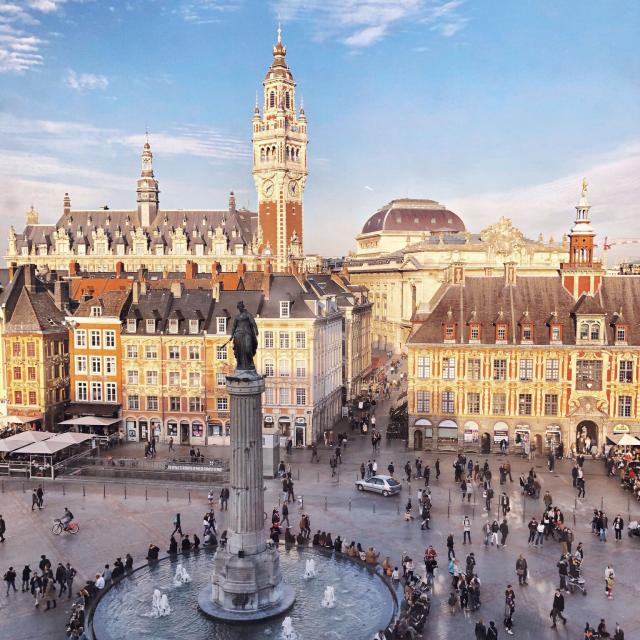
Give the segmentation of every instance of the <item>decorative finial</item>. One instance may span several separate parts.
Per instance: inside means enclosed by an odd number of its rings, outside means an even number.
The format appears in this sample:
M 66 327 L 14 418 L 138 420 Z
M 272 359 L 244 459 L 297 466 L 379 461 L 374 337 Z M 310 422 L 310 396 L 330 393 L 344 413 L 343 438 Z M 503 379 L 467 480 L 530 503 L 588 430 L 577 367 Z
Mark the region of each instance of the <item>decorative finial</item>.
M 282 40 L 281 37 L 282 33 L 281 24 L 279 20 L 278 24 L 277 35 L 277 43 L 281 44 Z
M 583 177 L 581 188 L 581 195 L 582 197 L 586 197 L 587 195 L 588 184 L 585 177 L 584 179 Z

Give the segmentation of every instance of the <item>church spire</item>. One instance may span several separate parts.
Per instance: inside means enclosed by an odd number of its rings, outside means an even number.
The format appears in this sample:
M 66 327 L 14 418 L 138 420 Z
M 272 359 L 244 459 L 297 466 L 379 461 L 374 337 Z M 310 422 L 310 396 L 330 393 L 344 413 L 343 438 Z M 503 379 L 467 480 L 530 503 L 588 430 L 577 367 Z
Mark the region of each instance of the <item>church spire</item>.
M 158 183 L 154 176 L 153 167 L 153 156 L 149 142 L 147 132 L 141 158 L 141 175 L 137 182 L 137 196 L 138 212 L 140 216 L 140 220 L 139 224 L 144 228 L 148 228 L 157 214 L 159 206 L 159 192 Z

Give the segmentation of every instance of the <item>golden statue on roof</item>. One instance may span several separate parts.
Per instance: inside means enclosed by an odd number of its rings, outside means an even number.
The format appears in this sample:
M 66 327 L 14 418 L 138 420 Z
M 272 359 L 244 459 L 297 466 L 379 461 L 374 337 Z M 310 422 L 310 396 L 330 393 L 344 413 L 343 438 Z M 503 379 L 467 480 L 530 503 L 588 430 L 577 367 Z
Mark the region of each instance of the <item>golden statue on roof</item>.
M 587 194 L 588 184 L 585 177 L 584 179 L 583 177 L 581 188 L 581 193 L 582 197 L 586 197 Z

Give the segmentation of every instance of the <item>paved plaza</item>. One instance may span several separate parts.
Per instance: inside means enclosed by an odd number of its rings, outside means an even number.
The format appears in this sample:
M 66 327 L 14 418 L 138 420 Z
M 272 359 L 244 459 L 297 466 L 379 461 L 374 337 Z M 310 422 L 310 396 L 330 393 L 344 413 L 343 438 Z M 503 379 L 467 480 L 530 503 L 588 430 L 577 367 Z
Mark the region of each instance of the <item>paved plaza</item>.
M 624 537 L 617 543 L 610 528 L 610 539 L 604 544 L 590 533 L 591 509 L 604 505 L 610 524 L 617 513 L 639 517 L 640 505 L 631 502 L 614 479 L 605 477 L 601 461 L 586 461 L 586 499 L 576 501 L 570 473 L 571 461 L 560 461 L 552 475 L 541 458 L 531 463 L 565 515 L 565 520 L 575 531 L 575 544 L 582 540 L 585 550 L 584 575 L 588 584 L 588 595 L 572 594 L 565 597 L 567 625 L 552 631 L 549 617 L 554 589 L 558 584 L 559 544 L 550 539 L 539 549 L 527 546 L 527 523 L 531 516 L 541 517 L 543 500 L 523 499 L 517 479 L 531 464 L 513 455 L 509 456 L 515 481 L 506 485 L 512 507 L 508 519 L 510 531 L 506 548 L 483 547 L 481 529 L 487 515 L 479 492 L 471 503 L 461 503 L 457 485 L 453 481 L 453 454 L 439 454 L 442 476 L 435 481 L 433 452 L 421 456 L 431 467 L 432 510 L 431 531 L 420 531 L 419 521 L 405 522 L 402 512 L 410 494 L 415 506 L 421 481 L 403 482 L 402 495 L 388 498 L 356 492 L 354 485 L 360 463 L 372 457 L 369 439 L 354 435 L 345 449 L 338 479 L 331 479 L 328 450 L 320 449 L 320 463 L 310 463 L 310 451 L 294 450 L 291 460 L 296 495 L 304 495 L 304 511 L 310 514 L 313 533 L 319 529 L 372 546 L 399 566 L 402 552 L 409 552 L 421 572 L 424 547 L 434 544 L 440 560 L 431 612 L 423 637 L 472 639 L 477 618 L 497 621 L 501 638 L 507 637 L 502 626 L 504 591 L 508 582 L 516 586 L 515 637 L 524 639 L 559 638 L 581 639 L 586 620 L 595 626 L 603 616 L 610 631 L 618 620 L 623 626 L 627 638 L 640 638 L 640 614 L 636 608 L 640 539 Z M 5 480 L 0 498 L 0 510 L 7 523 L 6 543 L 0 545 L 0 567 L 4 573 L 11 564 L 19 574 L 26 563 L 36 568 L 41 554 L 46 554 L 55 570 L 58 561 L 69 562 L 77 569 L 76 588 L 117 557 L 131 552 L 136 566 L 143 562 L 148 544 L 153 541 L 165 551 L 175 512 L 181 512 L 183 532 L 201 532 L 202 515 L 208 508 L 205 486 L 166 483 L 126 484 L 121 483 L 96 481 L 59 481 L 45 486 L 45 510 L 31 512 L 30 483 Z M 55 611 L 34 610 L 32 597 L 19 592 L 5 597 L 4 587 L 0 596 L 0 637 L 9 640 L 64 639 L 64 625 L 71 601 L 61 598 Z M 474 551 L 482 587 L 480 611 L 473 615 L 451 614 L 447 605 L 450 581 L 446 568 L 446 536 L 454 533 L 456 554 L 463 566 L 468 551 Z M 383 440 L 377 459 L 381 471 L 393 460 L 399 477 L 404 463 L 417 457 L 399 442 Z M 66 505 L 70 507 L 82 528 L 77 536 L 50 534 L 53 517 L 59 517 Z M 529 586 L 518 587 L 514 564 L 520 552 L 526 556 L 530 573 Z M 604 568 L 611 561 L 616 573 L 615 599 L 608 601 L 604 592 Z M 281 482 L 266 481 L 266 510 L 279 503 Z M 472 545 L 462 546 L 462 520 L 465 513 L 473 519 Z M 504 458 L 485 455 L 494 473 L 494 486 L 498 495 L 497 468 Z M 296 531 L 300 510 L 296 504 L 290 506 L 290 518 Z M 383 431 L 388 405 L 378 410 Z M 217 515 L 219 531 L 225 528 L 225 512 Z M 138 453 L 140 446 L 128 444 L 130 456 Z M 159 458 L 166 456 L 166 447 L 159 448 Z M 497 499 L 491 517 L 497 518 Z

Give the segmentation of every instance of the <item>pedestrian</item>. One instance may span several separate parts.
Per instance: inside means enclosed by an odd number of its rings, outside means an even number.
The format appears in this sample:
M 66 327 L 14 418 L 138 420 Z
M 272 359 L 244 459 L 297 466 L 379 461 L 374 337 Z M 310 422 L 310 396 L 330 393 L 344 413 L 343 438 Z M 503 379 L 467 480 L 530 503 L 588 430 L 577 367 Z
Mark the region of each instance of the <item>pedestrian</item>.
M 615 540 L 619 542 L 622 538 L 622 532 L 624 528 L 624 521 L 622 517 L 618 514 L 613 522 L 613 526 L 615 534 Z
M 32 504 L 31 509 L 33 512 L 37 506 L 39 510 L 40 509 L 39 505 L 39 501 L 37 493 L 37 490 L 34 488 L 32 491 Z
M 329 462 L 331 470 L 331 476 L 332 478 L 336 476 L 337 462 L 336 458 L 333 454 L 330 458 Z
M 608 527 L 608 518 L 604 512 L 600 512 L 599 519 L 598 517 L 599 537 L 600 541 L 606 542 L 606 539 Z
M 499 526 L 501 537 L 500 546 L 505 547 L 506 547 L 506 542 L 509 531 L 509 530 L 506 518 L 505 520 L 504 518 L 502 522 Z
M 223 487 L 220 494 L 220 506 L 221 510 L 227 510 L 228 508 L 228 501 L 230 493 L 228 487 Z
M 388 466 L 387 468 L 389 475 L 393 477 L 393 476 L 395 469 L 393 462 L 391 461 Z
M 536 532 L 536 536 L 534 546 L 542 546 L 544 538 L 545 526 L 542 521 L 537 524 Z
M 616 626 L 614 631 L 613 640 L 624 640 L 624 632 L 620 626 L 618 622 L 616 622 Z
M 513 635 L 512 626 L 513 628 L 513 615 L 515 611 L 515 594 L 513 590 L 511 585 L 509 584 L 505 592 L 505 615 L 504 622 L 505 630 L 509 635 Z
M 475 626 L 475 636 L 476 640 L 486 640 L 487 636 L 487 630 L 482 619 L 479 619 Z
M 2 515 L 0 513 L 0 542 L 4 542 L 5 541 L 5 537 L 4 535 L 6 531 L 6 525 Z
M 282 506 L 282 515 L 281 522 L 284 523 L 286 519 L 287 527 L 289 527 L 290 529 L 290 524 L 288 516 L 289 514 L 288 507 L 288 503 L 284 502 Z
M 38 497 L 38 505 L 39 509 L 43 509 L 44 496 L 44 492 L 42 486 L 39 486 L 36 491 L 36 493 Z
M 552 622 L 551 628 L 554 629 L 556 628 L 556 623 L 558 616 L 562 621 L 565 626 L 568 620 L 563 616 L 564 606 L 564 597 L 561 593 L 560 590 L 556 590 L 554 596 L 552 608 L 550 615 Z
M 567 582 L 567 578 L 569 571 L 569 564 L 566 557 L 563 554 L 557 564 L 559 575 L 559 590 L 562 591 L 568 592 Z
M 488 547 L 490 543 L 492 534 L 492 526 L 491 524 L 488 520 L 483 527 L 484 541 L 484 542 L 485 547 Z
M 450 533 L 447 538 L 446 542 L 448 553 L 448 559 L 455 558 L 454 545 L 454 538 L 452 533 Z
M 468 516 L 466 514 L 463 520 L 463 544 L 466 544 L 467 540 L 471 545 L 471 537 L 470 533 L 471 527 L 471 522 Z
M 490 621 L 489 626 L 487 630 L 487 637 L 486 635 L 487 640 L 498 640 L 498 632 L 494 621 Z
M 363 480 L 365 479 L 366 471 L 366 470 L 364 462 L 360 464 L 360 471 L 361 479 Z
M 311 458 L 311 462 L 315 462 L 313 461 L 319 462 L 319 458 L 318 454 L 317 445 L 315 442 L 312 442 L 311 448 L 312 452 Z
M 43 600 L 45 598 L 47 603 L 46 610 L 48 610 L 51 608 L 56 608 L 57 604 L 56 599 L 56 589 L 55 584 L 53 579 L 48 579 L 46 585 L 44 588 Z M 53 607 L 51 607 L 51 603 L 53 603 Z
M 22 571 L 22 578 L 21 591 L 24 592 L 29 590 L 29 585 L 31 574 L 31 570 L 29 565 L 25 565 Z
M 67 587 L 66 580 L 66 569 L 62 563 L 59 563 L 56 569 L 55 577 L 55 581 L 59 584 L 59 590 L 58 597 L 62 596 L 63 591 L 65 591 Z
M 335 450 L 335 457 L 338 463 L 338 464 L 342 464 L 341 455 L 341 447 L 339 446 L 337 446 Z
M 294 490 L 294 484 L 291 478 L 289 472 L 289 475 L 287 485 L 287 502 L 293 502 L 295 501 Z
M 491 525 L 491 544 L 493 547 L 494 543 L 497 547 L 501 546 L 499 544 L 499 540 L 498 535 L 500 528 L 496 520 L 495 519 Z
M 527 580 L 528 576 L 528 565 L 526 559 L 521 553 L 516 561 L 516 572 L 518 576 L 518 580 L 520 586 L 528 584 Z
M 438 457 L 435 462 L 436 478 L 436 480 L 438 480 L 440 476 L 441 472 L 440 471 L 440 461 Z
M 615 575 L 614 571 L 610 563 L 605 570 L 605 592 L 609 600 L 613 600 L 613 594 Z
M 16 587 L 15 582 L 17 575 L 15 571 L 11 565 L 4 575 L 4 580 L 7 584 L 7 589 L 6 593 L 7 597 L 12 587 L 15 593 L 17 591 Z
M 173 437 L 171 437 L 169 438 L 169 442 L 168 451 L 170 452 L 174 452 L 174 441 Z
M 181 534 L 182 536 L 181 521 L 180 513 L 177 513 L 173 521 L 174 527 L 174 529 L 171 535 L 173 535 L 177 532 Z
M 66 567 L 66 587 L 69 600 L 72 596 L 73 586 L 73 582 L 75 577 L 77 573 L 75 569 L 67 562 Z
M 585 482 L 584 477 L 578 477 L 577 482 L 578 491 L 577 496 L 579 498 L 584 498 L 586 497 L 585 486 Z
M 425 465 L 423 475 L 424 473 L 424 486 L 427 487 L 429 486 L 430 475 L 431 471 L 430 472 L 430 467 L 427 463 L 427 465 Z

